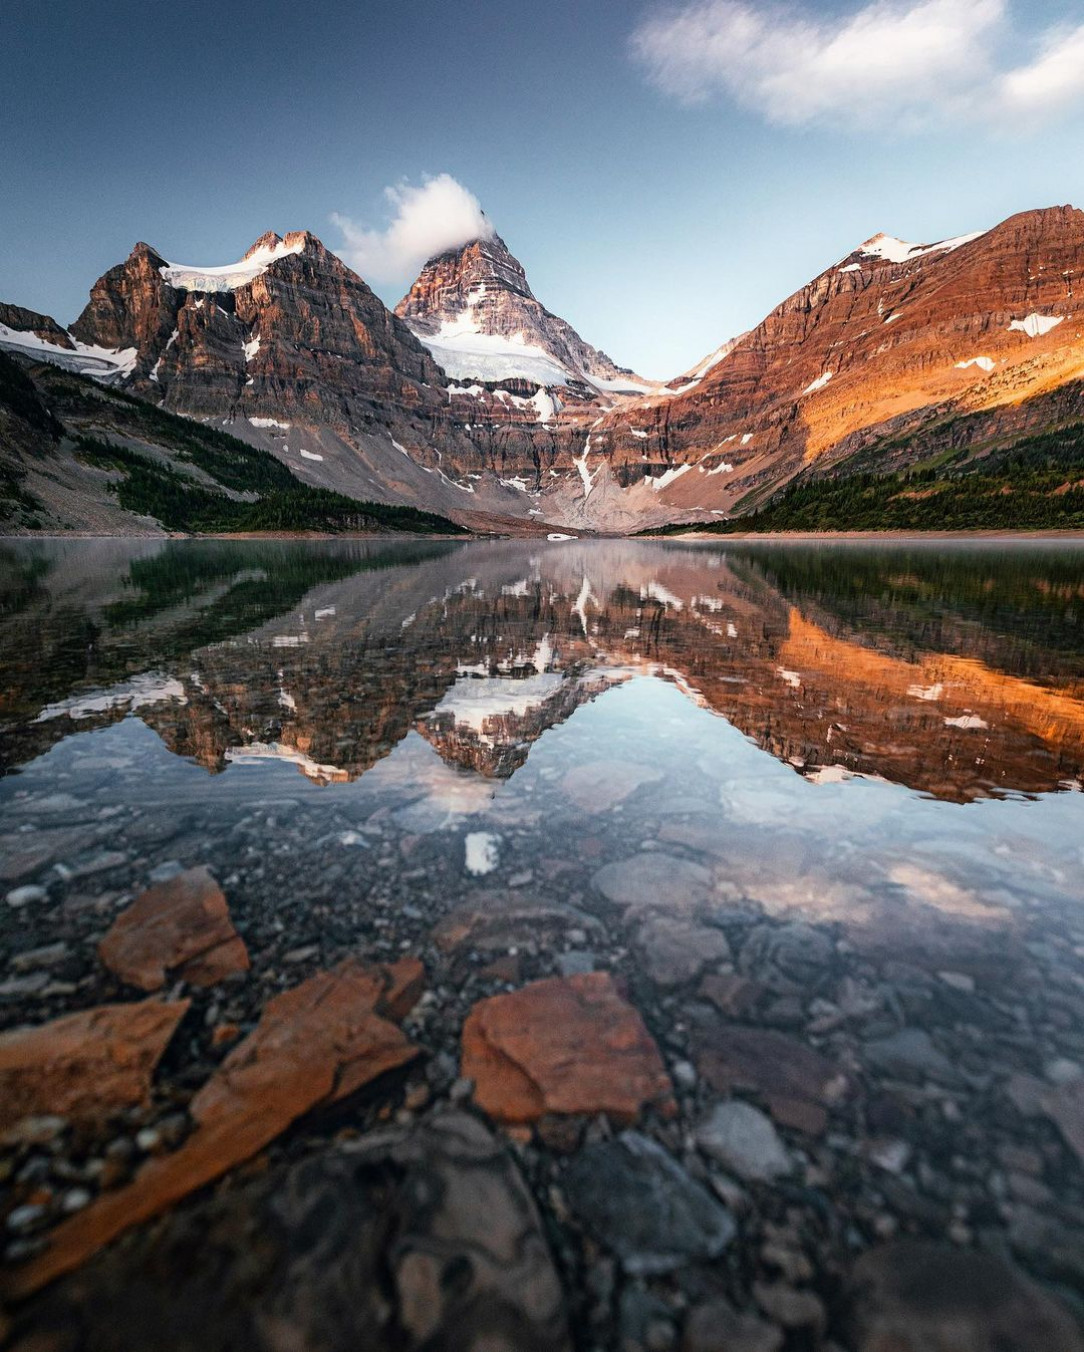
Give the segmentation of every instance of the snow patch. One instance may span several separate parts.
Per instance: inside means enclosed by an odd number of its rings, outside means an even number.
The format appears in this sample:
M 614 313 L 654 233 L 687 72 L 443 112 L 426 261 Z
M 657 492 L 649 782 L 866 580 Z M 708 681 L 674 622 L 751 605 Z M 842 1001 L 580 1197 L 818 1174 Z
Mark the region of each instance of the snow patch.
M 285 431 L 289 430 L 293 424 L 286 422 L 281 422 L 273 418 L 252 416 L 247 419 L 252 426 L 258 429 L 279 429 Z
M 992 358 L 985 356 L 981 356 L 954 363 L 957 369 L 966 369 L 975 365 L 988 373 L 994 369 L 996 362 Z
M 895 237 L 880 233 L 865 242 L 857 252 L 861 257 L 880 258 L 893 263 L 903 263 L 936 253 L 948 253 L 984 235 L 987 231 L 979 231 L 969 234 L 928 245 L 910 243 Z
M 72 719 L 81 719 L 124 707 L 130 712 L 141 707 L 167 701 L 188 703 L 184 688 L 180 681 L 156 672 L 148 672 L 136 675 L 107 689 L 69 697 L 61 701 L 45 706 L 34 721 L 39 723 L 66 716 Z
M 946 726 L 967 730 L 987 730 L 989 725 L 980 717 L 974 714 L 969 713 L 955 718 L 948 718 L 944 720 Z
M 1030 338 L 1034 338 L 1044 335 L 1063 322 L 1063 316 L 1046 316 L 1036 313 L 1031 313 L 1023 319 L 1011 321 L 1008 327 L 1009 331 L 1019 331 L 1024 333 Z
M 265 246 L 236 263 L 213 267 L 193 266 L 169 263 L 159 269 L 164 280 L 174 288 L 197 292 L 227 292 L 249 283 L 268 270 L 270 264 L 280 258 L 301 253 L 304 247 L 304 239 L 291 245 L 281 241 L 275 246 Z
M 300 453 L 301 457 L 311 461 L 322 462 L 325 458 L 320 454 L 311 452 L 302 448 L 299 453 Z
M 127 379 L 134 370 L 138 355 L 137 348 L 107 349 L 72 339 L 74 349 L 66 349 L 45 341 L 32 332 L 12 329 L 0 322 L 0 348 L 20 353 L 38 360 L 44 360 L 61 367 L 106 383 Z
M 834 373 L 829 369 L 813 381 L 801 392 L 803 396 L 813 393 L 825 387 L 832 379 Z
M 668 468 L 662 475 L 655 477 L 649 477 L 648 481 L 655 492 L 659 492 L 684 474 L 692 467 L 688 463 L 680 466 Z

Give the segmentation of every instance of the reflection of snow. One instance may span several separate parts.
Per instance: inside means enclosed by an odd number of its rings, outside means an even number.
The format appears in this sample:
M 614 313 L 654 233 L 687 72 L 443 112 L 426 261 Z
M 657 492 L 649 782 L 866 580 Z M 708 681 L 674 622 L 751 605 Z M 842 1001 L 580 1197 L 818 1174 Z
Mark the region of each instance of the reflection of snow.
M 296 764 L 305 776 L 316 781 L 347 780 L 348 773 L 337 766 L 319 764 L 300 750 L 275 742 L 254 742 L 245 746 L 226 750 L 225 757 L 228 762 L 239 764 L 273 761 Z
M 489 722 L 496 717 L 507 716 L 522 717 L 547 701 L 563 684 L 562 675 L 553 672 L 540 674 L 520 680 L 500 677 L 483 679 L 468 677 L 457 680 L 434 710 L 434 716 L 450 713 L 457 727 L 467 728 L 483 736 Z
M 84 718 L 113 709 L 126 707 L 131 711 L 145 706 L 167 701 L 188 703 L 184 688 L 181 681 L 153 672 L 137 675 L 108 689 L 74 696 L 45 707 L 34 721 L 41 722 L 64 716 L 74 719 Z
M 986 730 L 989 726 L 985 720 L 974 714 L 969 713 L 961 716 L 944 720 L 946 726 L 967 730 Z

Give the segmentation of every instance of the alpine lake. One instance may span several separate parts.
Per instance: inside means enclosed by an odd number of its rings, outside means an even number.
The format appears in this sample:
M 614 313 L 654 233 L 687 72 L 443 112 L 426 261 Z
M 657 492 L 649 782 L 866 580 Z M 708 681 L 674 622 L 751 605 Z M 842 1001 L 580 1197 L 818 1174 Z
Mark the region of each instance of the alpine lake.
M 1080 1352 L 1084 1292 L 1084 544 L 998 540 L 857 542 L 44 540 L 0 543 L 0 1340 L 17 1349 L 361 1349 L 365 1352 L 888 1352 Z

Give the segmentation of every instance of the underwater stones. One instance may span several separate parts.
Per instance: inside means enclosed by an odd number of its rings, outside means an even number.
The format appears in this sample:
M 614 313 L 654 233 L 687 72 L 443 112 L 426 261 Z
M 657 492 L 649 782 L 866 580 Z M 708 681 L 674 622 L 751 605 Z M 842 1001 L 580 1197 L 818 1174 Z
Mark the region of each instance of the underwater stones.
M 189 1001 L 168 1002 L 149 1000 L 137 1003 L 106 1005 L 66 1016 L 36 1027 L 18 1028 L 0 1035 L 0 1132 L 12 1126 L 24 1117 L 50 1115 L 95 1122 L 107 1118 L 112 1112 L 145 1102 L 150 1090 L 152 1074 L 181 1019 L 189 1008 Z
M 852 1318 L 856 1352 L 997 1352 L 1001 1349 L 1041 1349 L 1045 1352 L 1084 1352 L 1084 1339 L 1067 1311 L 1013 1267 L 996 1257 L 930 1241 L 902 1240 L 864 1254 L 855 1264 L 851 1281 L 853 1299 Z
M 374 1352 L 420 1352 L 424 1349 L 515 1349 L 519 1352 L 571 1352 L 565 1301 L 536 1206 L 508 1150 L 475 1117 L 447 1110 L 424 1124 L 386 1130 L 308 1158 L 184 1209 L 147 1234 L 145 1243 L 116 1247 L 19 1312 L 13 1332 L 13 1348 L 77 1346 L 92 1352 L 139 1352 L 151 1345 L 165 1352 L 279 1352 L 288 1347 L 324 1352 L 351 1346 Z
M 818 1136 L 827 1126 L 827 1108 L 840 1100 L 848 1088 L 847 1079 L 831 1061 L 809 1046 L 777 1031 L 722 1024 L 701 1029 L 694 1040 L 695 1060 L 701 1074 L 719 1093 L 730 1093 L 734 1088 L 751 1092 L 763 1099 L 776 1122 Z
M 125 983 L 146 991 L 159 990 L 171 976 L 198 986 L 211 986 L 233 973 L 247 971 L 249 964 L 247 949 L 231 923 L 226 898 L 207 868 L 202 866 L 179 873 L 142 893 L 117 919 L 98 947 L 101 961 Z
M 626 1131 L 614 1140 L 586 1147 L 572 1161 L 561 1182 L 571 1207 L 599 1242 L 612 1250 L 628 1273 L 649 1275 L 668 1272 L 690 1261 L 717 1258 L 735 1237 L 737 1227 L 731 1212 L 690 1176 L 659 1144 L 635 1131 Z
M 606 865 L 597 871 L 593 879 L 594 886 L 612 903 L 630 910 L 646 909 L 662 909 L 669 906 L 694 908 L 711 897 L 712 876 L 708 869 L 685 859 L 658 851 L 649 851 Z
M 475 1084 L 475 1102 L 495 1120 L 504 1123 L 533 1123 L 546 1114 L 607 1114 L 624 1123 L 635 1121 L 644 1105 L 655 1104 L 669 1110 L 672 1088 L 658 1049 L 637 1011 L 622 998 L 608 973 L 595 972 L 564 978 L 551 978 L 479 1002 L 470 1013 L 463 1029 L 461 1075 Z
M 412 1061 L 419 1052 L 383 1012 L 407 1012 L 418 965 L 413 959 L 391 968 L 370 968 L 351 958 L 270 1000 L 255 1030 L 233 1049 L 188 1106 L 196 1128 L 177 1152 L 150 1159 L 129 1185 L 105 1195 L 53 1232 L 51 1248 L 0 1283 L 0 1294 L 27 1294 L 75 1267 L 128 1228 L 149 1219 L 264 1148 L 296 1120 L 315 1107 L 340 1101 L 385 1073 Z

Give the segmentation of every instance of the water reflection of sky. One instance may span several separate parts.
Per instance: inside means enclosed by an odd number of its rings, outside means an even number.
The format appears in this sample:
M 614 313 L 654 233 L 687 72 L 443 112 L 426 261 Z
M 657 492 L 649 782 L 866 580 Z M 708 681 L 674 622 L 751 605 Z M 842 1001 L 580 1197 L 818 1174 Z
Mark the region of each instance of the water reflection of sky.
M 488 833 L 494 882 L 569 860 L 568 886 L 586 886 L 598 861 L 643 852 L 696 860 L 712 872 L 714 905 L 755 903 L 776 914 L 804 914 L 868 934 L 900 935 L 915 919 L 964 935 L 971 926 L 1010 925 L 1026 913 L 1064 914 L 1083 899 L 1084 795 L 1079 794 L 1082 651 L 1073 639 L 1084 570 L 1052 555 L 953 560 L 853 556 L 803 563 L 800 557 L 603 542 L 578 547 L 485 546 L 411 560 L 331 551 L 281 557 L 298 576 L 285 611 L 268 616 L 265 592 L 277 557 L 178 553 L 184 580 L 168 569 L 133 583 L 122 552 L 86 569 L 72 544 L 52 563 L 40 546 L 30 581 L 8 561 L 5 643 L 67 654 L 72 674 L 38 671 L 21 648 L 7 645 L 3 746 L 15 772 L 0 782 L 5 836 L 104 821 L 119 809 L 188 825 L 229 855 L 229 836 L 241 821 L 307 869 L 326 855 L 367 849 L 366 822 L 433 840 L 461 862 L 466 834 Z M 148 869 L 179 849 L 176 831 L 138 859 Z M 70 653 L 72 629 L 84 631 L 90 655 Z M 68 852 L 101 847 L 97 836 L 71 838 Z

